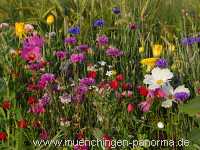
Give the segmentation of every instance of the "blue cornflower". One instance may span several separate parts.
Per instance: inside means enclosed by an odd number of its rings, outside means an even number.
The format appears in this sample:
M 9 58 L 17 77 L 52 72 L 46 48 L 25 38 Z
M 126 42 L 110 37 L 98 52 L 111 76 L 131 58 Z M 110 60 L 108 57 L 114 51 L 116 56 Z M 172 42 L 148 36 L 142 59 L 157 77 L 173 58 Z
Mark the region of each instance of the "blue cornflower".
M 94 22 L 94 27 L 100 27 L 104 26 L 105 22 L 103 19 L 99 19 Z
M 183 38 L 181 41 L 182 44 L 185 45 L 191 45 L 195 43 L 200 43 L 200 37 L 189 37 L 187 38 Z
M 69 28 L 68 32 L 72 34 L 76 34 L 74 35 L 79 34 L 80 34 L 80 28 L 78 27 L 73 27 Z
M 164 59 L 163 58 L 159 59 L 156 63 L 156 66 L 160 68 L 166 68 L 168 65 L 167 61 Z
M 112 10 L 112 12 L 116 14 L 120 14 L 121 11 L 119 7 L 113 7 Z

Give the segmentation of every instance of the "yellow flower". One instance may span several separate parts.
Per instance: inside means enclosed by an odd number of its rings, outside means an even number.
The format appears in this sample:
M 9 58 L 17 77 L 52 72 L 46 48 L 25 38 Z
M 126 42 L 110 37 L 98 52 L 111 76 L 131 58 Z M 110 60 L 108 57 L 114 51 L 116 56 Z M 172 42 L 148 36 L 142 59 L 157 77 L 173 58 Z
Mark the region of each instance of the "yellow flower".
M 156 62 L 158 59 L 159 58 L 145 58 L 147 59 L 143 59 L 139 62 L 142 63 L 140 64 L 147 65 L 148 68 L 153 68 L 154 67 Z
M 50 15 L 48 16 L 46 21 L 48 25 L 49 25 L 53 24 L 55 19 L 53 15 Z
M 175 46 L 173 44 L 169 44 L 168 49 L 172 52 L 176 51 L 175 50 Z
M 153 57 L 160 57 L 160 56 L 162 52 L 162 45 L 158 44 L 154 44 L 152 47 L 153 55 Z
M 113 76 L 117 74 L 116 70 L 112 70 L 112 74 Z
M 144 47 L 142 46 L 140 47 L 139 48 L 139 53 L 143 53 L 144 51 Z
M 21 22 L 16 22 L 15 24 L 15 28 L 16 36 L 20 38 L 22 38 L 25 34 L 25 29 L 24 28 L 25 24 Z

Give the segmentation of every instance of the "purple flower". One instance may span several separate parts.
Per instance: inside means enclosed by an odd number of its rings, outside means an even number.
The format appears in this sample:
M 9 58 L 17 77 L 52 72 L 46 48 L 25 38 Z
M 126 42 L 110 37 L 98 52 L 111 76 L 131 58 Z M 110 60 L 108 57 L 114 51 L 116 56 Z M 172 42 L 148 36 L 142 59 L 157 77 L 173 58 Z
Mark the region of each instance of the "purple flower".
M 75 87 L 75 94 L 82 95 L 86 94 L 87 93 L 89 89 L 87 85 L 85 84 L 79 84 L 79 85 Z
M 65 38 L 64 42 L 67 44 L 71 44 L 72 45 L 76 44 L 77 40 L 76 37 L 68 37 L 66 38 Z
M 184 101 L 188 99 L 190 95 L 188 93 L 184 92 L 178 92 L 180 93 L 175 93 L 174 96 L 177 101 Z
M 40 104 L 44 107 L 49 104 L 51 98 L 49 98 L 51 97 L 47 95 L 49 94 L 45 94 L 40 100 L 39 98 L 39 104 Z
M 29 65 L 29 69 L 32 70 L 38 70 L 44 67 L 44 65 L 40 62 L 38 63 L 32 63 Z
M 94 22 L 94 27 L 103 27 L 105 23 L 106 22 L 102 19 L 99 19 Z
M 75 146 L 74 144 L 74 150 L 89 150 L 88 146 L 86 145 L 80 145 L 76 144 Z
M 156 63 L 156 66 L 160 68 L 166 68 L 168 65 L 167 61 L 164 59 L 163 58 L 159 59 Z
M 89 86 L 95 83 L 95 80 L 92 78 L 84 77 L 86 78 L 84 78 L 80 80 L 80 84 L 84 84 Z
M 39 135 L 40 139 L 43 140 L 47 140 L 48 138 L 48 132 L 44 129 L 43 128 Z
M 200 41 L 200 37 L 189 37 L 187 38 L 183 38 L 181 41 L 182 45 L 191 45 L 195 43 L 199 43 Z
M 55 78 L 54 74 L 48 73 L 46 73 L 42 75 L 40 79 L 41 80 L 48 82 L 51 82 L 55 80 Z
M 47 86 L 47 84 L 54 81 L 55 79 L 55 78 L 54 74 L 48 73 L 46 73 L 42 75 L 39 81 L 38 86 L 43 89 Z
M 112 10 L 112 12 L 116 14 L 120 14 L 121 11 L 119 7 L 113 7 Z
M 32 35 L 34 36 L 30 36 L 26 38 L 23 42 L 23 49 L 33 49 L 31 48 L 37 47 L 41 48 L 44 44 L 44 38 L 43 37 L 36 35 Z
M 80 28 L 78 27 L 72 27 L 70 28 L 69 28 L 68 32 L 71 34 L 78 35 L 76 34 L 80 34 Z
M 99 36 L 97 39 L 98 44 L 103 46 L 108 44 L 109 41 L 107 36 L 105 35 L 101 35 L 103 36 Z
M 66 56 L 67 53 L 64 51 L 56 51 L 55 54 L 59 59 L 63 60 Z
M 78 54 L 73 54 L 70 56 L 70 60 L 72 63 L 83 62 L 85 59 L 85 55 L 82 53 Z
M 123 52 L 116 48 L 111 47 L 106 50 L 106 55 L 112 57 L 118 57 L 123 55 Z
M 83 44 L 78 46 L 77 45 L 76 49 L 82 52 L 87 51 L 89 47 L 87 44 Z

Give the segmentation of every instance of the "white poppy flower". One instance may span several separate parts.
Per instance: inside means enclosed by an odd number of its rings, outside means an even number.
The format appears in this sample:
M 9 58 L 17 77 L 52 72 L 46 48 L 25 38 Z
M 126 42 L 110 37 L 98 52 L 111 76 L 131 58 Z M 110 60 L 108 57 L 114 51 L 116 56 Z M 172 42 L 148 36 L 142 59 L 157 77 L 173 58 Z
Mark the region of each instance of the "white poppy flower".
M 172 77 L 173 77 L 173 73 L 168 69 L 167 68 L 163 69 L 162 69 L 158 67 L 154 68 L 151 72 L 151 76 L 150 74 L 145 75 L 144 84 L 148 84 L 149 85 L 149 89 L 153 89 L 151 90 L 162 87 L 165 83 L 169 82 Z

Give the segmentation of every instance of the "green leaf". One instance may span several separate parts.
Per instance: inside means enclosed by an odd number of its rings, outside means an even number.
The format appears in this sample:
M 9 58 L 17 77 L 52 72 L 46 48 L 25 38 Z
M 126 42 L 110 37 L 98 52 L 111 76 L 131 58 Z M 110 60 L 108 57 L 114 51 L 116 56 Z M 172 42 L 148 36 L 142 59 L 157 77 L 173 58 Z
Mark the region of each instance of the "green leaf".
M 200 96 L 197 96 L 197 97 L 191 100 L 186 104 L 181 105 L 179 106 L 180 112 L 186 113 L 190 116 L 197 116 L 198 113 L 200 113 Z
M 193 128 L 189 135 L 189 139 L 194 143 L 200 145 L 200 128 L 195 128 L 194 130 Z
M 96 139 L 101 139 L 103 135 L 103 133 L 100 129 L 96 128 L 93 130 L 93 133 L 94 137 L 98 138 Z
M 1 95 L 5 94 L 6 90 L 7 89 L 5 79 L 4 81 L 1 77 L 0 80 L 0 95 Z

